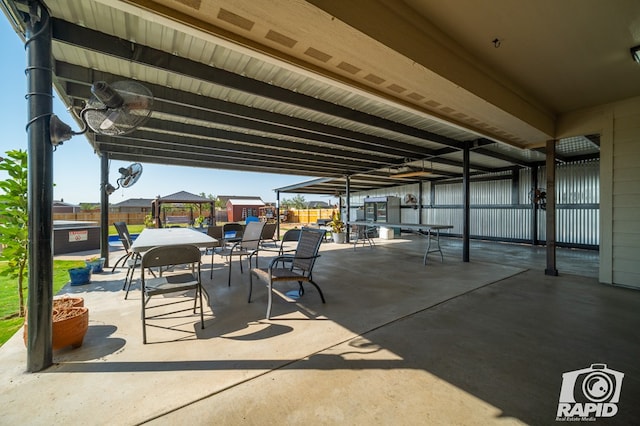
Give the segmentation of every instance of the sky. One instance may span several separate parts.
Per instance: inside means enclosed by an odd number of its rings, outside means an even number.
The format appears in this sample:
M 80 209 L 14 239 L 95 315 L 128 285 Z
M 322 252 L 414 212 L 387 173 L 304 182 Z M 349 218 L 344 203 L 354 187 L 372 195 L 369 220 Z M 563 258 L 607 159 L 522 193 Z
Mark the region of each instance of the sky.
M 266 202 L 277 200 L 274 189 L 306 181 L 313 177 L 239 172 L 199 168 L 192 168 L 143 163 L 143 173 L 134 186 L 124 189 L 120 188 L 110 196 L 110 203 L 114 204 L 132 198 L 154 198 L 158 195 L 165 196 L 181 191 L 197 194 L 259 196 Z M 4 15 L 0 12 L 0 42 L 4 63 L 0 68 L 0 123 L 2 130 L 0 141 L 0 156 L 4 156 L 6 151 L 16 149 L 27 150 L 27 134 L 25 130 L 27 119 L 27 102 L 25 98 L 27 83 L 25 72 L 26 56 L 22 40 L 15 32 Z M 57 148 L 54 154 L 54 199 L 74 204 L 88 202 L 97 204 L 100 200 L 100 161 L 85 136 L 76 136 Z M 76 123 L 68 113 L 54 90 L 54 113 L 74 130 L 79 130 Z M 113 160 L 110 165 L 109 182 L 117 187 L 118 168 L 129 166 L 129 162 Z M 302 194 L 307 201 L 335 201 L 326 196 Z M 281 200 L 293 198 L 295 194 L 281 194 Z M 4 179 L 8 176 L 0 170 L 0 178 Z

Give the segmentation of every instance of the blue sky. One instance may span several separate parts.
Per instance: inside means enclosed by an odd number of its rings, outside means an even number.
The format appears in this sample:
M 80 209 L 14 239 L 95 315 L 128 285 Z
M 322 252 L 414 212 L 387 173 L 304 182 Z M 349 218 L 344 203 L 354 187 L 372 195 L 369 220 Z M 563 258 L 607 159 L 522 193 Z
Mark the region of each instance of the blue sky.
M 247 195 L 260 196 L 265 201 L 275 201 L 276 195 L 273 189 L 305 181 L 311 178 L 302 176 L 264 174 L 148 164 L 143 164 L 144 169 L 140 180 L 132 187 L 116 191 L 110 198 L 110 203 L 117 203 L 130 198 L 153 198 L 157 195 L 165 196 L 182 190 L 197 194 L 201 193 L 217 195 Z M 0 122 L 3 131 L 0 140 L 0 156 L 10 149 L 27 149 L 27 137 L 25 126 L 27 121 L 26 78 L 24 71 L 27 62 L 23 42 L 10 25 L 4 14 L 0 14 L 0 36 L 4 63 L 0 70 L 0 88 L 2 95 L 0 99 Z M 84 136 L 76 136 L 54 151 L 54 199 L 76 204 L 82 202 L 100 202 L 100 160 Z M 54 113 L 75 130 L 79 130 L 74 120 L 70 117 L 54 90 Z M 127 166 L 129 162 L 111 161 L 109 180 L 115 187 L 119 167 Z M 305 195 L 307 201 L 315 200 L 330 201 L 328 197 L 317 195 Z M 293 198 L 293 194 L 282 194 L 280 199 Z M 6 174 L 0 173 L 0 178 L 6 178 Z

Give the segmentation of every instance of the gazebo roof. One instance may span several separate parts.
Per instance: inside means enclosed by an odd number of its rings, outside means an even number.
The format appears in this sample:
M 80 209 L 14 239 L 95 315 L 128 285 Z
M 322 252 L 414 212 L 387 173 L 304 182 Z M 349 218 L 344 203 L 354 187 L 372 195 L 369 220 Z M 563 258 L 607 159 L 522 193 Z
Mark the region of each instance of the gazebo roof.
M 162 197 L 156 199 L 162 203 L 201 203 L 199 204 L 208 203 L 214 203 L 214 200 L 184 191 L 179 191 L 179 192 Z

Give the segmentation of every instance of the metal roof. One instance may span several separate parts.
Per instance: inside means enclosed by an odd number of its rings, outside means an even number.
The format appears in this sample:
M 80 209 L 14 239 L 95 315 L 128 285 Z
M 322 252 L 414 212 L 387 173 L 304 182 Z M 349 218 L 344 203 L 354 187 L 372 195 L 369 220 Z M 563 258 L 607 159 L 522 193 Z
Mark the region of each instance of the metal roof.
M 434 110 L 436 102 L 399 84 L 389 84 L 385 93 L 344 77 L 360 68 L 344 61 L 338 64 L 343 76 L 319 71 L 312 61 L 301 67 L 299 61 L 264 44 L 261 48 L 238 35 L 245 20 L 213 1 L 204 1 L 195 21 L 168 6 L 164 14 L 159 5 L 133 1 L 44 0 L 51 14 L 54 86 L 81 125 L 79 114 L 91 95 L 90 86 L 95 81 L 137 80 L 149 88 L 155 97 L 150 121 L 131 134 L 120 136 L 86 135 L 98 154 L 117 160 L 317 177 L 312 181 L 278 189 L 284 192 L 332 193 L 344 191 L 345 176 L 350 177 L 352 191 L 389 187 L 422 180 L 447 179 L 462 176 L 462 149 L 471 146 L 470 169 L 473 176 L 542 164 L 545 154 L 524 144 L 528 135 L 543 135 L 527 124 L 519 134 L 505 124 L 504 130 L 489 122 L 491 114 L 506 123 L 506 114 L 485 103 L 486 109 L 476 111 L 478 119 L 460 111 L 447 118 Z M 597 135 L 559 141 L 558 154 L 562 162 L 597 157 L 600 149 Z M 26 32 L 14 0 L 0 0 L 20 34 Z M 266 38 L 283 46 L 297 40 L 271 29 Z M 397 178 L 394 173 L 428 170 L 429 176 Z M 363 79 L 377 84 L 386 77 L 375 74 L 364 75 Z M 223 30 L 211 27 L 206 20 L 227 21 Z M 308 48 L 304 54 L 322 60 L 321 50 Z M 367 43 L 387 55 L 398 54 L 369 41 Z M 218 9 L 217 15 L 205 15 L 204 5 Z M 316 10 L 309 4 L 303 4 L 305 10 Z M 276 2 L 281 12 L 286 5 Z

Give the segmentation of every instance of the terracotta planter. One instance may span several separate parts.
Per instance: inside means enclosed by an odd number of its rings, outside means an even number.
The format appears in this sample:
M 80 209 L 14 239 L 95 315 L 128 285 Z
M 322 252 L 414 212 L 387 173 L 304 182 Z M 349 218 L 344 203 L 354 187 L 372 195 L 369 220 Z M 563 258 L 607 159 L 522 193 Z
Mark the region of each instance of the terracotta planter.
M 60 297 L 53 300 L 52 346 L 53 350 L 58 350 L 70 345 L 74 348 L 78 348 L 82 345 L 84 337 L 88 329 L 89 309 L 83 306 L 84 302 L 82 297 Z M 26 320 L 23 329 L 23 339 L 26 346 L 28 337 L 28 326 Z
M 60 320 L 55 320 L 56 314 L 54 311 L 54 316 L 52 336 L 53 340 L 52 346 L 54 351 L 70 345 L 74 348 L 82 346 L 83 340 L 88 328 L 89 310 L 85 307 L 79 307 L 77 308 L 69 308 L 61 313 L 57 313 L 64 318 Z

